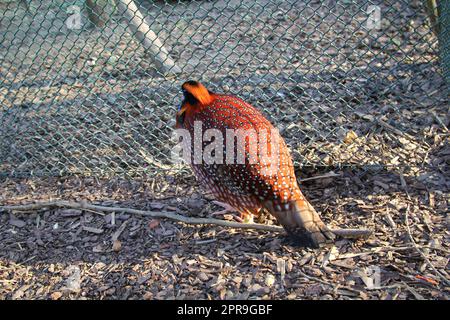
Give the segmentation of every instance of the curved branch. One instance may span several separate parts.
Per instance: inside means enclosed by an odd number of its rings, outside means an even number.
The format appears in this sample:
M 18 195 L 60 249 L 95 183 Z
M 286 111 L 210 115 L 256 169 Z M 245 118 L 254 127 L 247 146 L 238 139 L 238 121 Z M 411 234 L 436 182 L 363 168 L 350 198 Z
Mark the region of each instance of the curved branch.
M 54 207 L 80 209 L 108 212 L 123 212 L 136 215 L 149 216 L 155 218 L 165 218 L 189 224 L 215 225 L 232 228 L 248 229 L 261 230 L 282 233 L 286 232 L 282 227 L 269 225 L 250 223 L 244 223 L 208 218 L 192 218 L 169 212 L 159 211 L 161 212 L 145 211 L 130 208 L 116 207 L 109 207 L 89 204 L 85 202 L 53 201 L 49 201 L 47 202 L 41 202 L 22 205 L 0 206 L 0 210 L 5 210 L 24 211 L 24 212 Z M 370 236 L 372 232 L 366 229 L 332 229 L 331 231 L 339 237 L 348 238 L 366 238 Z

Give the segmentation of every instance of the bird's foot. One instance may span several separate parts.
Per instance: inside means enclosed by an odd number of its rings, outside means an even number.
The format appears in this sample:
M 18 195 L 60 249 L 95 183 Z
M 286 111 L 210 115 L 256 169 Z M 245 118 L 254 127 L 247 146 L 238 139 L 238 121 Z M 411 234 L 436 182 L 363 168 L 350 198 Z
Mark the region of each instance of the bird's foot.
M 306 231 L 306 237 L 310 247 L 317 248 L 325 246 L 329 246 L 333 244 L 335 240 L 335 236 L 322 221 L 315 221 L 317 222 L 306 223 L 304 227 Z
M 243 223 L 247 223 L 251 224 L 255 223 L 254 220 L 254 216 L 252 214 L 242 213 L 241 213 L 240 217 L 239 217 L 241 221 L 239 221 Z

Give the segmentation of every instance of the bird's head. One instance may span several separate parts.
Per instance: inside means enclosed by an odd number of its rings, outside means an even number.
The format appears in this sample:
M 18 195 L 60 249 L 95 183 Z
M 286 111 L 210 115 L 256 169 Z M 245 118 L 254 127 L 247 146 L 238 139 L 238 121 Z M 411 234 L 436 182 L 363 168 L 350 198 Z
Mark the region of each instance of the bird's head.
M 182 88 L 183 95 L 184 97 L 182 102 L 178 109 L 177 116 L 176 114 L 177 128 L 183 123 L 186 116 L 192 114 L 193 111 L 199 110 L 203 107 L 208 105 L 212 103 L 213 99 L 212 93 L 204 87 L 201 83 L 196 81 L 191 80 L 183 83 Z

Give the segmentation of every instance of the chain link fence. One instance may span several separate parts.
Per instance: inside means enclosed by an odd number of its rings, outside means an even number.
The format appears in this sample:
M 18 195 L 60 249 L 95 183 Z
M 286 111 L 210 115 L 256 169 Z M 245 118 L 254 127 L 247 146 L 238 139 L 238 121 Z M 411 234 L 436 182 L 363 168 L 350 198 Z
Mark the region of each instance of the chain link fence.
M 83 174 L 100 176 L 149 174 L 170 168 L 171 133 L 174 125 L 176 109 L 182 98 L 179 86 L 188 79 L 199 79 L 212 91 L 232 93 L 259 107 L 272 122 L 279 127 L 288 144 L 297 165 L 420 166 L 442 167 L 448 165 L 448 146 L 435 139 L 448 139 L 448 44 L 448 2 L 422 1 L 399 0 L 385 1 L 277 1 L 273 0 L 163 1 L 114 1 L 0 0 L 0 174 L 10 176 Z M 131 20 L 141 16 L 146 19 L 137 24 Z

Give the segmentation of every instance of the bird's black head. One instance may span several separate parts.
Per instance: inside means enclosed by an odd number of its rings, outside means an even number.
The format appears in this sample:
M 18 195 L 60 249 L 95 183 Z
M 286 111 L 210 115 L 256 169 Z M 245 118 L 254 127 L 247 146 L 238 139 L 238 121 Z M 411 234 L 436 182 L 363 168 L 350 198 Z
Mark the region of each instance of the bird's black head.
M 182 90 L 184 98 L 182 102 L 182 105 L 186 103 L 186 102 L 190 104 L 191 105 L 195 105 L 198 101 L 193 94 L 189 88 L 197 88 L 198 86 L 198 82 L 190 80 L 190 81 L 185 82 L 182 86 Z
M 205 88 L 199 81 L 190 80 L 183 83 L 182 87 L 182 91 L 184 96 L 183 104 L 187 102 L 192 106 L 199 105 L 208 105 L 213 99 L 210 91 Z
M 182 85 L 183 99 L 178 109 L 177 116 L 177 123 L 183 124 L 186 117 L 187 109 L 198 110 L 203 107 L 211 104 L 213 100 L 213 94 L 208 90 L 199 82 L 191 80 L 187 81 Z

